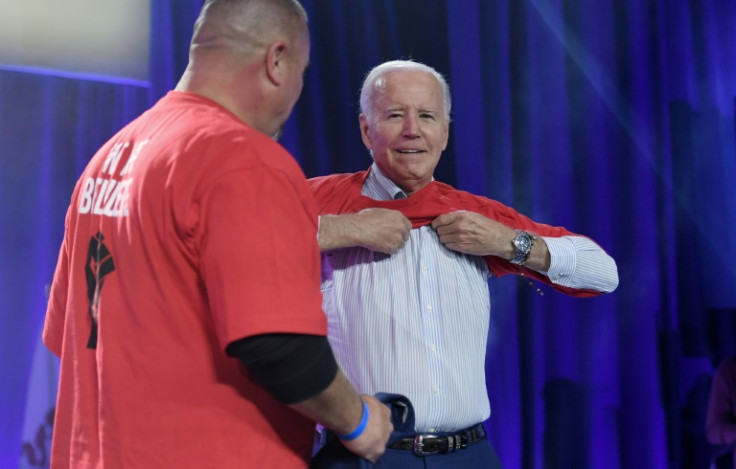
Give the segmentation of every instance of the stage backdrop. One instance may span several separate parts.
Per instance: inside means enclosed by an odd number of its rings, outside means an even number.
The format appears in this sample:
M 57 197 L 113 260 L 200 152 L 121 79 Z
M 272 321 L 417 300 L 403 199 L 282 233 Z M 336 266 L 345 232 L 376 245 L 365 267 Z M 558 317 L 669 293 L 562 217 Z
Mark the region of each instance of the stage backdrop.
M 734 107 L 736 89 L 736 3 L 730 1 L 584 0 L 304 0 L 312 34 L 312 59 L 301 100 L 287 126 L 283 143 L 299 160 L 307 176 L 364 169 L 371 161 L 360 140 L 357 122 L 358 87 L 369 68 L 387 59 L 412 58 L 432 65 L 448 78 L 454 99 L 450 144 L 435 175 L 437 179 L 510 205 L 534 218 L 592 236 L 618 260 L 621 286 L 613 295 L 587 300 L 569 299 L 544 288 L 544 297 L 518 278 L 490 280 L 493 299 L 486 372 L 493 413 L 486 426 L 506 468 L 654 468 L 705 467 L 709 449 L 704 437 L 704 413 L 713 367 L 723 355 L 736 354 L 736 242 L 736 171 Z M 39 344 L 47 295 L 63 230 L 64 215 L 76 177 L 99 145 L 172 87 L 186 64 L 188 40 L 201 0 L 152 0 L 151 84 L 65 78 L 10 71 L 0 72 L 0 417 L 0 467 L 46 467 L 58 362 Z

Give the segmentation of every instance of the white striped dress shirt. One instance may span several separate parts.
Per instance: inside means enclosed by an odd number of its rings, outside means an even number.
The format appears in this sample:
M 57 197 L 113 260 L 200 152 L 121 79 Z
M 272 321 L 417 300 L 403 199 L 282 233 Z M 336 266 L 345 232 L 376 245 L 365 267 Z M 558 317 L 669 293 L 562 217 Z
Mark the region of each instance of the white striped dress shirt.
M 340 367 L 361 394 L 387 392 L 403 394 L 411 400 L 415 408 L 417 432 L 435 432 L 459 430 L 486 420 L 490 414 L 490 405 L 485 384 L 485 356 L 490 315 L 490 297 L 487 281 L 490 271 L 482 257 L 463 254 L 445 248 L 430 225 L 411 230 L 408 241 L 397 254 L 387 255 L 359 247 L 339 249 L 323 253 L 322 272 L 323 307 L 328 319 L 328 337 Z M 613 291 L 618 283 L 616 267 L 612 259 L 594 243 L 584 237 L 568 236 L 561 238 L 544 238 L 550 250 L 552 262 L 547 274 L 554 283 L 571 287 Z M 379 200 L 407 197 L 402 190 L 382 174 L 374 163 L 362 190 L 363 195 Z

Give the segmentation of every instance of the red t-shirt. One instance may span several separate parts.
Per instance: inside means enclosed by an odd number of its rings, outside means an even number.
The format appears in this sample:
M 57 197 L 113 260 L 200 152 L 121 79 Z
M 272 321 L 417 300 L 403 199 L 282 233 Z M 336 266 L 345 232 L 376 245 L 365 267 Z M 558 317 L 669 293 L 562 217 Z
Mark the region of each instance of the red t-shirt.
M 252 381 L 236 359 L 225 356 L 224 348 L 232 341 L 252 335 L 279 332 L 326 335 L 326 323 L 321 304 L 316 208 L 299 166 L 278 143 L 249 127 L 216 103 L 191 93 L 172 92 L 106 143 L 92 159 L 76 185 L 66 220 L 66 230 L 52 287 L 43 336 L 45 344 L 61 358 L 61 373 L 52 447 L 52 467 L 278 468 L 305 467 L 312 447 L 313 423 L 279 402 Z

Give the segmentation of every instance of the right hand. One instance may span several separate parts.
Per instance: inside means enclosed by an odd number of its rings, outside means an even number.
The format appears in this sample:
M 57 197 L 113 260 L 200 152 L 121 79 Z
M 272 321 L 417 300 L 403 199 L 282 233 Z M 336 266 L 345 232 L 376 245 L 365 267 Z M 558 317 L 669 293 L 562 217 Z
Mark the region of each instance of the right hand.
M 368 395 L 362 395 L 361 397 L 367 404 L 369 411 L 369 417 L 365 431 L 356 439 L 349 441 L 340 440 L 343 445 L 349 450 L 359 456 L 372 462 L 376 462 L 385 451 L 388 440 L 393 430 L 393 426 L 391 422 L 391 413 L 389 407 L 372 396 Z
M 408 239 L 412 224 L 400 211 L 380 208 L 369 208 L 352 215 L 358 245 L 371 250 L 387 254 L 394 254 L 402 247 Z

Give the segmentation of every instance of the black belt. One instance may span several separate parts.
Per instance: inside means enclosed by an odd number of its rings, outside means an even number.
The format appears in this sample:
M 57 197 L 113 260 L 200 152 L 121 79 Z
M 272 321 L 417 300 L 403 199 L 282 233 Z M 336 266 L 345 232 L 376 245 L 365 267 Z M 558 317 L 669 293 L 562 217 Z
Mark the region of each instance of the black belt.
M 486 437 L 486 433 L 482 424 L 478 424 L 464 430 L 448 435 L 439 436 L 435 434 L 417 434 L 416 436 L 400 438 L 388 447 L 392 449 L 411 450 L 418 456 L 423 456 L 435 454 L 451 453 L 459 449 L 465 449 L 468 445 L 476 442 Z

